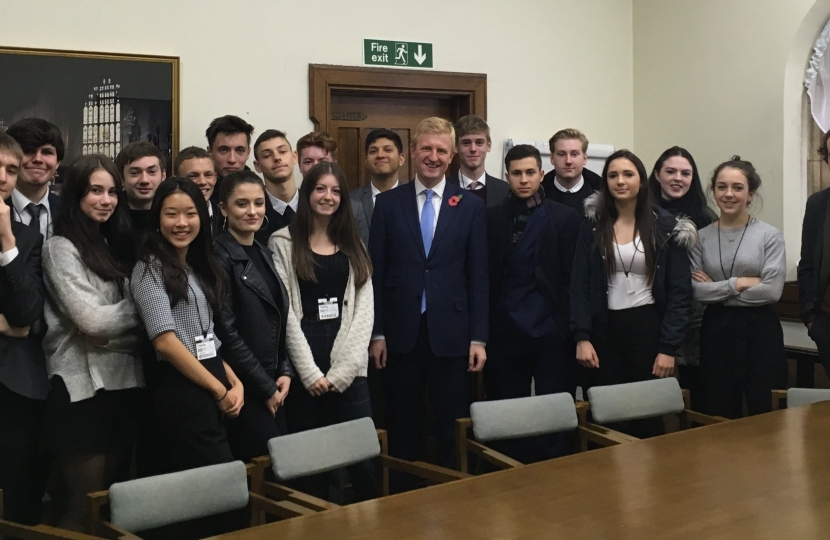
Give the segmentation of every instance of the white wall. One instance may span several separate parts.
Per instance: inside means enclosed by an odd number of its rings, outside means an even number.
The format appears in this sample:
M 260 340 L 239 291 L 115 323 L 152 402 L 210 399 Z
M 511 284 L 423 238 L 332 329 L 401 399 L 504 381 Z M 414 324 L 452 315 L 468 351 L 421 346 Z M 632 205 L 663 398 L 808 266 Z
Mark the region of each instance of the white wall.
M 204 131 L 211 119 L 226 113 L 245 117 L 259 132 L 270 127 L 286 130 L 293 141 L 312 129 L 308 113 L 308 63 L 361 65 L 363 38 L 393 39 L 434 42 L 434 69 L 488 74 L 488 118 L 494 141 L 487 168 L 498 175 L 504 138 L 548 139 L 558 129 L 572 126 L 582 128 L 592 140 L 627 147 L 633 143 L 632 0 L 513 0 L 509 2 L 489 0 L 434 0 L 377 2 L 256 0 L 244 2 L 146 0 L 141 2 L 95 0 L 61 1 L 2 0 L 3 30 L 0 34 L 0 45 L 177 56 L 181 57 L 181 146 L 205 145 Z
M 634 92 L 635 144 L 637 151 L 650 167 L 662 151 L 675 144 L 686 147 L 694 155 L 702 175 L 707 180 L 716 165 L 736 153 L 754 163 L 762 178 L 763 209 L 758 216 L 783 230 L 787 241 L 790 276 L 797 261 L 806 188 L 801 141 L 802 81 L 812 43 L 830 12 L 830 2 L 821 0 L 634 0 Z

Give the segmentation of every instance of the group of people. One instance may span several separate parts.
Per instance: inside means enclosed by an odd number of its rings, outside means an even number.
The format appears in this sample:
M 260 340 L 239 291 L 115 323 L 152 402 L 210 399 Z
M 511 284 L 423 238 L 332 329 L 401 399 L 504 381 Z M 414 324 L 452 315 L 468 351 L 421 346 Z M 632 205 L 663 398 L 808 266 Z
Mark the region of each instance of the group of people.
M 649 174 L 639 157 L 624 149 L 610 155 L 600 176 L 586 169 L 588 140 L 576 129 L 559 130 L 550 140 L 552 172 L 546 174 L 537 148 L 518 144 L 505 155 L 506 181 L 486 174 L 484 162 L 491 147 L 490 129 L 481 117 L 425 118 L 413 132 L 408 150 L 394 131 L 378 128 L 365 141 L 367 184 L 349 193 L 349 182 L 337 162 L 337 143 L 325 133 L 309 133 L 292 145 L 283 131 L 265 129 L 251 145 L 254 128 L 240 117 L 226 116 L 215 119 L 206 130 L 207 148 L 189 147 L 178 153 L 168 179 L 165 158 L 150 142 L 129 143 L 113 161 L 102 155 L 80 156 L 67 167 L 59 198 L 48 191 L 65 151 L 59 129 L 44 119 L 22 119 L 0 135 L 0 477 L 7 518 L 36 523 L 52 460 L 51 493 L 61 527 L 83 530 L 87 495 L 135 473 L 144 476 L 265 455 L 272 437 L 373 415 L 388 430 L 390 454 L 407 460 L 423 459 L 431 435 L 438 464 L 453 466 L 455 419 L 469 415 L 471 373 L 483 372 L 485 399 L 506 399 L 677 375 L 699 411 L 730 417 L 761 413 L 770 409 L 770 391 L 787 383 L 782 330 L 772 306 L 780 298 L 785 278 L 784 240 L 779 230 L 749 215 L 762 181 L 750 163 L 736 156 L 718 166 L 707 183 L 720 214 L 711 211 L 697 167 L 689 152 L 676 146 L 663 152 Z M 562 439 L 508 448 L 525 460 L 546 459 L 569 451 Z M 367 461 L 348 468 L 357 499 L 375 497 L 374 470 Z M 317 474 L 298 485 L 304 492 L 327 497 L 329 478 Z M 658 423 L 641 421 L 620 427 L 642 437 L 660 432 Z M 816 322 L 830 318 L 823 291 L 812 306 Z M 819 250 L 814 266 L 825 289 L 830 278 Z M 397 177 L 406 159 L 412 159 L 415 179 Z M 459 171 L 450 175 L 450 163 L 458 155 Z M 252 151 L 257 175 L 245 166 Z

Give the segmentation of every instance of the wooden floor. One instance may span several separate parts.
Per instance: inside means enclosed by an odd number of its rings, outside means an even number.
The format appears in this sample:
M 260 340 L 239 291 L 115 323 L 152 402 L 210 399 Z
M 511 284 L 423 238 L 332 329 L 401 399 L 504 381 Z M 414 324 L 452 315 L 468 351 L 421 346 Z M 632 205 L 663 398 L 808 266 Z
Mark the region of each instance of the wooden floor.
M 219 537 L 230 540 L 277 538 L 404 540 L 505 539 L 733 539 L 830 539 L 830 401 L 665 436 L 470 479 L 247 530 Z

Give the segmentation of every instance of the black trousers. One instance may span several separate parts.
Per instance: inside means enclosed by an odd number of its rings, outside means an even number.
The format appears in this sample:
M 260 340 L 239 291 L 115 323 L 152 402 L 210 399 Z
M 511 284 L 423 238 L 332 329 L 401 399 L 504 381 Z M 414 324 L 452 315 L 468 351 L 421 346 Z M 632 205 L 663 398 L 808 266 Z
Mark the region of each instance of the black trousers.
M 426 457 L 426 438 L 421 435 L 423 408 L 425 393 L 428 398 L 439 465 L 454 467 L 455 419 L 469 416 L 469 406 L 470 378 L 468 372 L 468 357 L 439 357 L 431 351 L 427 325 L 427 314 L 423 314 L 420 319 L 419 332 L 415 347 L 410 353 L 389 353 L 385 370 L 387 426 L 389 438 L 389 449 L 392 456 L 408 460 L 420 460 Z
M 487 400 L 511 399 L 531 396 L 531 382 L 537 396 L 566 392 L 573 394 L 575 390 L 575 368 L 573 354 L 565 340 L 557 333 L 539 338 L 531 338 L 512 329 L 494 329 L 491 333 L 487 362 L 484 369 L 484 381 Z M 491 444 L 504 453 L 524 463 L 529 463 L 560 456 L 570 453 L 571 434 L 556 434 L 542 437 L 534 437 Z
M 607 336 L 591 338 L 599 360 L 599 368 L 588 370 L 587 377 L 589 386 L 601 386 L 644 381 L 656 378 L 652 373 L 659 347 L 661 320 L 654 304 L 629 309 L 608 311 Z M 653 418 L 608 425 L 608 427 L 642 438 L 663 434 L 664 430 L 662 418 Z
M 228 442 L 223 417 L 212 394 L 194 383 L 170 364 L 166 362 L 160 362 L 158 386 L 153 397 L 153 405 L 162 447 L 166 449 L 166 464 L 171 472 L 234 461 Z M 229 386 L 221 359 L 216 357 L 202 362 L 203 366 L 227 386 Z
M 348 389 L 341 393 L 329 392 L 320 396 L 313 396 L 299 385 L 296 389 L 292 388 L 288 395 L 286 403 L 286 416 L 289 433 L 295 433 L 371 416 L 372 412 L 367 381 L 365 377 L 356 377 Z M 377 496 L 373 464 L 367 460 L 346 468 L 358 501 L 367 500 Z M 325 474 L 318 474 L 296 480 L 292 484 L 299 490 L 323 499 L 328 499 L 329 476 Z
M 750 416 L 771 411 L 771 390 L 786 388 L 787 366 L 782 329 L 779 318 L 771 305 L 755 307 L 727 307 L 721 304 L 714 304 L 706 307 L 701 330 L 701 383 L 705 413 L 733 418 L 743 417 L 743 402 L 744 397 Z
M 4 503 L 3 509 L 5 519 L 30 525 L 38 524 L 41 517 L 41 502 L 45 489 L 49 472 L 49 465 L 43 457 L 41 440 L 44 402 L 19 395 L 0 385 L 0 487 L 3 491 Z
M 250 395 L 246 392 L 244 405 L 237 418 L 225 420 L 228 440 L 233 458 L 245 462 L 250 462 L 252 458 L 268 455 L 267 443 L 271 439 L 286 433 L 284 407 L 278 410 L 276 416 L 272 416 L 265 403 Z M 289 393 L 303 391 L 300 384 L 291 387 Z
M 830 376 L 830 315 L 820 312 L 816 316 L 816 317 L 809 331 L 809 335 L 816 344 L 820 360 L 829 378 Z

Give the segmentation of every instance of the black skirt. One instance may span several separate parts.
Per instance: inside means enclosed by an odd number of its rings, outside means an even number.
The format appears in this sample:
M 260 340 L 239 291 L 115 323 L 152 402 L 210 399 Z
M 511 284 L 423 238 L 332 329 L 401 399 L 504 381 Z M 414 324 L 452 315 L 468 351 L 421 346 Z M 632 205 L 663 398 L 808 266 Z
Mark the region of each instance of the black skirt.
M 117 390 L 100 390 L 92 397 L 81 401 L 71 402 L 69 393 L 62 378 L 56 375 L 50 379 L 51 390 L 46 402 L 44 425 L 47 444 L 53 455 L 62 456 L 85 454 L 117 453 L 127 451 L 136 444 L 139 424 L 139 409 L 144 389 L 136 388 Z

